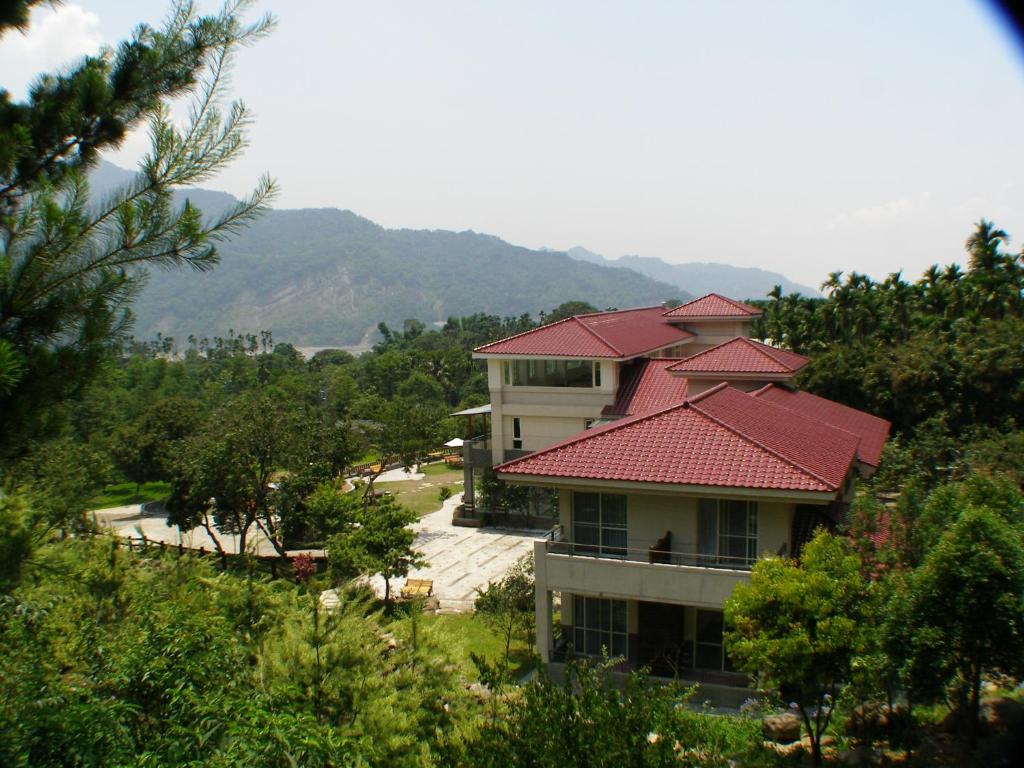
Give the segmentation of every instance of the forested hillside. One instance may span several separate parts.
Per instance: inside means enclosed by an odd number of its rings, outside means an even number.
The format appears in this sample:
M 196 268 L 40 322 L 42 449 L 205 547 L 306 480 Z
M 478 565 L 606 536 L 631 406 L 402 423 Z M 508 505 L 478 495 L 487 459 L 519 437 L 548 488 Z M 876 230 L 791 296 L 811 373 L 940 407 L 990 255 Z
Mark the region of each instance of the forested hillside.
M 582 299 L 600 307 L 649 305 L 685 296 L 682 290 L 623 269 L 613 269 L 577 262 L 566 256 L 517 247 L 491 236 L 468 232 L 389 230 L 348 211 L 330 209 L 272 210 L 220 250 L 221 264 L 215 272 L 198 278 L 183 273 L 155 274 L 136 305 L 138 336 L 149 337 L 159 332 L 182 339 L 189 335 L 217 334 L 229 328 L 270 329 L 277 337 L 300 345 L 357 345 L 382 321 L 397 325 L 412 317 L 428 324 L 481 311 L 504 315 L 534 314 L 570 299 Z
M 649 305 L 672 299 L 687 300 L 693 294 L 672 284 L 660 282 L 630 270 L 583 263 L 558 252 L 532 250 L 512 245 L 496 237 L 469 231 L 387 229 L 344 209 L 271 210 L 232 240 L 218 245 L 221 262 L 217 270 L 198 278 L 186 273 L 154 273 L 135 307 L 137 337 L 150 338 L 159 333 L 182 340 L 191 335 L 213 337 L 233 329 L 265 329 L 296 345 L 347 346 L 372 343 L 378 322 L 400 325 L 408 318 L 429 324 L 478 312 L 506 315 L 536 314 L 570 300 L 582 300 L 601 308 Z M 187 198 L 208 216 L 216 216 L 235 202 L 229 194 L 200 189 L 176 193 L 179 201 Z M 133 174 L 104 162 L 90 176 L 94 196 L 101 197 L 131 180 Z

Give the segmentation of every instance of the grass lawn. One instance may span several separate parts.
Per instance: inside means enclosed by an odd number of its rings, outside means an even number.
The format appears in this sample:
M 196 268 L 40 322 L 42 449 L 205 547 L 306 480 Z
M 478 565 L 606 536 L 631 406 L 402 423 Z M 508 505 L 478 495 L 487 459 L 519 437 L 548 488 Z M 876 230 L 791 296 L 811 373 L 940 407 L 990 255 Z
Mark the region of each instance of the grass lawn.
M 461 467 L 457 468 L 449 467 L 444 461 L 421 465 L 420 470 L 431 482 L 435 482 L 434 477 L 447 478 L 442 481 L 437 481 L 441 484 L 453 485 L 454 481 L 463 479 L 463 471 Z
M 140 488 L 134 483 L 129 482 L 111 485 L 106 487 L 89 501 L 90 508 L 99 509 L 164 500 L 170 492 L 170 483 L 155 481 L 142 484 Z
M 386 490 L 394 494 L 399 504 L 414 511 L 419 517 L 441 509 L 441 502 L 438 496 L 440 487 L 448 486 L 454 494 L 462 490 L 463 474 L 461 470 L 451 470 L 441 464 L 423 466 L 425 477 L 421 480 L 412 480 L 393 482 L 375 482 L 375 489 L 382 491 Z
M 459 665 L 466 679 L 473 681 L 478 679 L 477 671 L 470 658 L 471 651 L 483 656 L 490 662 L 500 661 L 504 654 L 504 643 L 502 637 L 488 628 L 484 622 L 470 614 L 439 615 L 423 614 L 421 626 L 428 631 L 436 632 L 443 638 L 442 643 L 448 650 L 453 662 Z M 531 669 L 533 660 L 523 639 L 516 636 L 511 645 L 510 661 L 511 673 L 519 679 Z M 403 618 L 397 623 L 403 633 L 408 633 L 409 618 Z

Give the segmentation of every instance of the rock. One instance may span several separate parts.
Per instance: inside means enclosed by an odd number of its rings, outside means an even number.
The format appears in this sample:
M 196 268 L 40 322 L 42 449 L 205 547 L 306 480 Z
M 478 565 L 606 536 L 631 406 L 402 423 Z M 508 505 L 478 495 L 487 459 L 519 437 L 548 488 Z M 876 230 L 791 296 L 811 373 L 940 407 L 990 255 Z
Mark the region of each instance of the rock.
M 466 685 L 465 688 L 471 698 L 473 698 L 476 702 L 481 704 L 491 698 L 493 694 L 491 690 L 482 684 L 474 682 Z
M 798 715 L 789 712 L 764 717 L 762 721 L 762 733 L 767 740 L 782 743 L 792 743 L 800 740 L 802 723 Z
M 991 729 L 1000 730 L 1013 730 L 1024 728 L 1024 702 L 1008 697 L 986 697 L 981 700 L 979 707 L 979 720 Z
M 836 758 L 838 763 L 849 768 L 855 768 L 871 766 L 876 764 L 877 755 L 872 750 L 868 748 L 861 747 L 861 748 L 850 750 L 844 750 L 837 753 Z
M 802 743 L 798 741 L 788 744 L 782 744 L 772 741 L 767 741 L 763 742 L 764 748 L 772 751 L 778 756 L 787 760 L 791 760 L 797 758 L 804 753 L 804 748 Z
M 874 701 L 868 701 L 860 704 L 852 710 L 845 724 L 845 731 L 847 735 L 864 743 L 869 743 L 890 735 L 894 729 L 905 727 L 905 709 L 898 704 L 891 708 L 885 703 Z
M 833 746 L 835 743 L 835 739 L 833 736 L 826 734 L 821 737 L 820 746 L 823 751 L 827 748 Z M 801 738 L 801 742 L 805 750 L 810 753 L 812 746 L 810 736 L 805 735 Z

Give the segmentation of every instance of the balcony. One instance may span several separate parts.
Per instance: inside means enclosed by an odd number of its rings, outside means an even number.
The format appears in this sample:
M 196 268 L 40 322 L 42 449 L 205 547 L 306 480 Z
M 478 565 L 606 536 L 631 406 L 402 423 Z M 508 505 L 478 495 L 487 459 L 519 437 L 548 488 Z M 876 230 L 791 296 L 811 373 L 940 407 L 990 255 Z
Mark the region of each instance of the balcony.
M 584 545 L 563 540 L 556 528 L 546 538 L 535 542 L 535 555 L 538 589 L 555 590 L 632 600 L 676 603 L 719 610 L 737 583 L 747 581 L 752 564 L 744 558 L 727 558 L 687 551 L 650 549 L 606 548 L 602 551 L 592 545 Z
M 493 465 L 491 446 L 491 441 L 488 436 L 482 435 L 463 442 L 463 453 L 465 464 L 471 467 L 489 467 Z
M 489 436 L 479 436 L 463 442 L 463 456 L 465 463 L 469 466 L 477 468 L 491 467 L 493 465 L 492 442 Z M 503 453 L 503 461 L 509 461 L 529 454 L 533 451 L 517 449 L 506 449 Z

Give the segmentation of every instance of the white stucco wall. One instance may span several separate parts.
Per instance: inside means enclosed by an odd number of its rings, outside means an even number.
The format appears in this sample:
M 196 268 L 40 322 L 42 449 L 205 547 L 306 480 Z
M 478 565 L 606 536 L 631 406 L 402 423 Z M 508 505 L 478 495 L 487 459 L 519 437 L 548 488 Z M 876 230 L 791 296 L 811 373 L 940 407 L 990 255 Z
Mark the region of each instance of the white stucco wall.
M 604 407 L 614 402 L 618 381 L 618 363 L 608 360 L 599 361 L 601 372 L 601 386 L 589 388 L 530 387 L 505 385 L 503 375 L 503 360 L 493 359 L 487 361 L 489 386 L 492 409 L 492 456 L 495 463 L 503 461 L 505 450 L 513 449 L 513 417 L 520 417 L 523 450 L 539 450 L 583 430 L 585 419 L 599 419 Z

